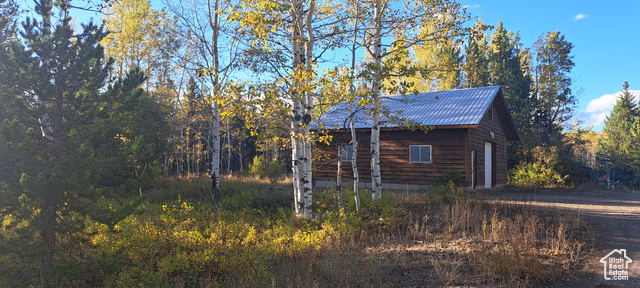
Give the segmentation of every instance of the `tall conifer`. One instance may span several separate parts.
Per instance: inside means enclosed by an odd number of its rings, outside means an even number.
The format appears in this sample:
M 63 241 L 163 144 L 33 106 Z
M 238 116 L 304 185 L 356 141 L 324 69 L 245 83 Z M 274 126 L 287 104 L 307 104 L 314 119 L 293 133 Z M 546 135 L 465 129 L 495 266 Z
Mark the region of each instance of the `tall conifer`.
M 489 80 L 489 85 L 501 86 L 506 101 L 521 139 L 521 141 L 509 143 L 509 154 L 514 156 L 509 158 L 509 168 L 514 167 L 517 162 L 523 161 L 529 149 L 532 148 L 531 142 L 533 142 L 530 135 L 530 120 L 532 112 L 530 93 L 532 82 L 528 58 L 528 50 L 521 47 L 522 46 L 517 35 L 507 31 L 503 26 L 502 22 L 499 22 L 494 33 L 493 33 L 489 47 L 488 58 Z
M 599 143 L 605 161 L 607 161 L 608 167 L 602 167 L 608 169 L 610 180 L 615 181 L 619 180 L 629 184 L 633 177 L 632 172 L 634 155 L 638 153 L 633 146 L 635 140 L 632 132 L 634 123 L 638 121 L 638 105 L 632 94 L 628 90 L 629 86 L 627 82 L 624 82 L 622 90 L 611 114 L 606 117 L 601 139 Z

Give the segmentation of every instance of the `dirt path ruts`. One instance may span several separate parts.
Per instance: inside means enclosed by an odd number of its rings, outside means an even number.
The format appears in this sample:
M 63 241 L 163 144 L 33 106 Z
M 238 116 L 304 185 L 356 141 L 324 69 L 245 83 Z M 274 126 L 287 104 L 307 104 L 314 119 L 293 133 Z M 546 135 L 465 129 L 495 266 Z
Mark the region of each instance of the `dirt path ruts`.
M 570 286 L 581 287 L 640 287 L 640 193 L 631 193 L 618 191 L 598 190 L 573 190 L 543 189 L 535 192 L 483 191 L 477 195 L 490 201 L 502 201 L 515 204 L 526 204 L 554 209 L 566 210 L 567 212 L 578 213 L 585 216 L 585 219 L 594 225 L 594 231 L 596 235 L 596 250 L 586 256 L 584 268 L 576 272 L 579 277 L 578 282 Z M 626 249 L 627 255 L 634 261 L 629 264 L 629 280 L 621 281 L 605 280 L 603 275 L 605 266 L 599 260 L 614 249 Z

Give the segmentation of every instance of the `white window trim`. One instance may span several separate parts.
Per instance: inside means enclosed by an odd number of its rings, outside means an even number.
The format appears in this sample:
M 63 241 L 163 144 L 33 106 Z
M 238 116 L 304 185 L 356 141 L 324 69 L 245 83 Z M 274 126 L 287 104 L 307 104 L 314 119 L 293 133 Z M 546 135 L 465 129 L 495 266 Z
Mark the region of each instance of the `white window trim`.
M 342 162 L 352 162 L 353 160 L 353 145 L 348 145 L 344 146 L 341 147 L 344 147 L 344 151 L 342 153 Z M 349 153 L 349 146 L 351 149 L 351 153 Z M 340 145 L 337 149 L 341 149 Z M 350 155 L 351 155 L 351 157 L 347 157 Z
M 409 148 L 409 162 L 412 163 L 432 163 L 433 161 L 433 154 L 432 145 L 410 145 Z M 423 146 L 428 146 L 429 148 L 429 160 L 431 160 L 427 162 L 419 161 L 411 161 L 411 148 L 414 147 L 425 147 Z M 418 149 L 418 151 L 421 151 L 421 149 Z M 418 157 L 421 158 L 423 157 Z

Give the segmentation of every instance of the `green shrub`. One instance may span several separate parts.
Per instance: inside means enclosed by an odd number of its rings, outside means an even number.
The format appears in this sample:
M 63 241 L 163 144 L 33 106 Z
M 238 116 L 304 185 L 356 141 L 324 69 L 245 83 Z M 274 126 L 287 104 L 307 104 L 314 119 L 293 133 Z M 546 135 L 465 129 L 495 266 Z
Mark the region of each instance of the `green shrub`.
M 551 167 L 547 167 L 541 163 L 529 163 L 521 162 L 511 171 L 510 178 L 510 183 L 515 185 L 524 186 L 536 186 L 540 187 L 557 186 L 565 184 L 565 181 L 568 177 L 568 175 L 563 176 Z
M 263 214 L 262 217 L 273 216 L 280 213 L 279 209 L 292 209 L 292 196 L 290 195 L 269 190 L 260 190 L 253 185 L 240 182 L 222 182 L 221 189 L 223 195 L 220 207 L 225 210 L 236 213 L 245 210 L 250 210 L 254 212 L 258 211 Z
M 249 165 L 249 175 L 256 176 L 262 178 L 266 177 L 270 180 L 272 184 L 275 184 L 284 173 L 285 171 L 285 166 L 279 162 L 277 158 L 273 158 L 268 164 L 263 155 L 259 155 L 254 157 L 253 161 Z
M 451 182 L 452 182 L 456 185 L 464 185 L 465 178 L 463 173 L 459 172 L 453 172 L 449 171 L 444 173 L 435 181 L 436 186 L 447 185 Z
M 342 189 L 343 203 L 343 207 L 339 207 L 337 199 L 337 192 L 335 188 L 329 188 L 314 194 L 313 210 L 323 217 L 336 218 L 346 227 L 351 227 L 345 230 L 360 231 L 385 231 L 394 233 L 404 228 L 403 222 L 407 216 L 407 211 L 392 199 L 391 193 L 384 193 L 382 199 L 372 201 L 369 189 L 360 189 L 361 211 L 356 211 L 355 201 L 353 189 L 349 188 Z M 351 232 L 342 231 L 350 235 Z
M 559 164 L 560 160 L 557 149 L 556 147 L 534 147 L 532 155 L 536 155 L 532 162 L 521 162 L 509 172 L 510 183 L 514 185 L 527 186 L 552 187 L 565 185 L 568 183 L 569 175 L 564 175 L 560 172 L 564 170 Z
M 448 203 L 452 203 L 463 198 L 465 195 L 464 191 L 460 188 L 456 186 L 455 181 L 451 179 L 444 184 L 442 184 L 431 190 L 433 191 L 441 200 Z
M 83 258 L 70 257 L 57 261 L 61 275 L 52 286 L 67 287 L 240 287 L 299 286 L 308 283 L 323 287 L 350 286 L 367 286 L 376 272 L 359 244 L 379 233 L 397 233 L 405 216 L 404 211 L 386 195 L 381 200 L 372 203 L 369 191 L 363 190 L 363 211 L 356 214 L 352 192 L 346 192 L 347 213 L 329 213 L 311 220 L 301 220 L 293 217 L 292 197 L 289 192 L 281 192 L 277 185 L 272 189 L 256 182 L 222 181 L 223 202 L 216 208 L 199 200 L 200 190 L 206 191 L 207 178 L 190 180 L 166 179 L 157 184 L 157 190 L 144 190 L 139 211 L 116 221 L 111 227 L 86 218 L 74 220 L 85 221 L 86 243 L 81 244 Z M 121 209 L 119 202 L 109 202 L 114 205 L 108 209 Z M 10 281 L 0 280 L 0 284 L 12 286 Z M 0 259 L 12 261 L 8 256 L 0 255 Z M 41 284 L 35 276 L 32 285 Z M 67 248 L 79 247 L 77 242 Z M 326 201 L 331 201 L 332 197 L 329 193 Z M 337 211 L 333 208 L 325 211 Z
M 275 158 L 271 160 L 267 169 L 266 174 L 271 183 L 273 184 L 277 183 L 277 182 L 285 172 L 285 166 L 280 163 L 277 159 L 278 158 Z
M 338 191 L 334 188 L 328 188 L 323 190 L 315 192 L 313 196 L 313 211 L 317 212 L 319 215 L 330 214 L 340 214 L 340 208 L 338 202 Z M 346 193 L 346 189 L 343 189 L 342 193 L 343 201 Z
M 266 174 L 266 164 L 265 159 L 263 155 L 258 155 L 260 156 L 255 156 L 253 160 L 249 165 L 249 174 L 255 176 L 264 177 Z

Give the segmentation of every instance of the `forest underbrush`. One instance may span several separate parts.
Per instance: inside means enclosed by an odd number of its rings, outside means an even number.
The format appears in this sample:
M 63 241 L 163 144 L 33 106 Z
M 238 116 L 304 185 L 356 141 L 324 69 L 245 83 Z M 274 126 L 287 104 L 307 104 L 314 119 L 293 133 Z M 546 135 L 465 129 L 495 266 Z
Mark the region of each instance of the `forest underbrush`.
M 212 207 L 206 178 L 160 180 L 152 189 L 138 191 L 141 197 L 135 212 L 109 225 L 87 218 L 60 218 L 60 224 L 82 226 L 81 230 L 59 236 L 56 270 L 51 275 L 40 271 L 36 258 L 24 257 L 5 246 L 0 256 L 6 273 L 0 280 L 0 287 L 36 286 L 81 287 L 295 287 L 303 286 L 330 287 L 483 286 L 525 287 L 554 285 L 571 278 L 571 271 L 580 264 L 591 235 L 588 225 L 579 216 L 527 206 L 501 205 L 473 199 L 450 182 L 429 191 L 387 191 L 382 200 L 371 203 L 369 191 L 361 191 L 362 209 L 355 212 L 353 191 L 343 189 L 344 206 L 337 205 L 335 188 L 314 193 L 314 220 L 297 220 L 293 213 L 291 189 L 288 185 L 258 179 L 228 178 L 222 182 L 223 200 L 218 208 Z M 12 223 L 10 215 L 3 218 L 0 234 L 6 240 L 18 235 L 13 231 L 29 223 Z M 112 202 L 110 209 L 120 209 Z

